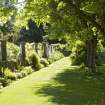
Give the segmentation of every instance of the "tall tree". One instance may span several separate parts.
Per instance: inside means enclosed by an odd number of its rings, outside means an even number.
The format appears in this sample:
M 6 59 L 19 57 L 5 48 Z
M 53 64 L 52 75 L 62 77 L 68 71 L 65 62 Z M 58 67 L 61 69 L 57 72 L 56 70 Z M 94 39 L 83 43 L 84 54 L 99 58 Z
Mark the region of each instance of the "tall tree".
M 105 38 L 105 27 L 104 23 L 105 4 L 105 0 L 27 0 L 27 2 L 23 12 L 25 12 L 25 15 L 23 16 L 26 16 L 34 18 L 40 22 L 49 22 L 51 25 L 51 33 L 52 35 L 56 35 L 59 37 L 61 37 L 65 35 L 70 35 L 70 37 L 73 40 L 79 39 L 89 43 L 90 44 L 86 46 L 88 47 L 91 43 L 92 47 L 90 48 L 86 48 L 89 49 L 91 52 L 91 54 L 87 54 L 87 62 L 91 61 L 91 63 L 87 65 L 92 72 L 95 72 L 95 51 L 97 43 L 96 39 L 101 38 Z M 96 28 L 97 32 L 94 32 L 94 27 Z M 87 49 L 87 53 L 89 52 Z M 60 35 L 62 36 L 59 36 Z M 92 50 L 93 49 L 95 50 Z

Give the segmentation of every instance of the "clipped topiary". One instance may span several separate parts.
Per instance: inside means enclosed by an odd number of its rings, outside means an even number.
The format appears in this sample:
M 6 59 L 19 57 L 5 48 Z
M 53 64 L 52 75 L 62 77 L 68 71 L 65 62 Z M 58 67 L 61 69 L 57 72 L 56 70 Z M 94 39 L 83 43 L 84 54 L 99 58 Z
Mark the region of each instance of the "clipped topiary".
M 34 52 L 32 52 L 28 55 L 27 60 L 28 61 L 31 66 L 32 64 L 32 68 L 36 70 L 38 70 L 40 67 L 39 68 L 40 64 L 40 57 Z

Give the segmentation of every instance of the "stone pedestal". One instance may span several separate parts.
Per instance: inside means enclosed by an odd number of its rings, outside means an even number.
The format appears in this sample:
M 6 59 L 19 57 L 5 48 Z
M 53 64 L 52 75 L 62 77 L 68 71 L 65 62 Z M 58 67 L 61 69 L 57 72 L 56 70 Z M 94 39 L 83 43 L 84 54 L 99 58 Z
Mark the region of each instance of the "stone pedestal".
M 49 48 L 48 43 L 44 43 L 43 45 L 44 51 L 43 57 L 46 58 L 50 57 L 49 56 Z
M 23 67 L 25 64 L 26 53 L 25 50 L 25 42 L 21 42 L 20 46 L 20 50 L 19 57 L 20 63 Z

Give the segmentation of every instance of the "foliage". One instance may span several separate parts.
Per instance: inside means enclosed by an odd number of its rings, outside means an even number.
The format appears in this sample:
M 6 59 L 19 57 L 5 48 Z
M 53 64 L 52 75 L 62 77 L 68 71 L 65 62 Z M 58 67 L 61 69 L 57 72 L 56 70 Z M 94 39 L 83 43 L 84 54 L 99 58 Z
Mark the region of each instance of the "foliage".
M 1 81 L 0 82 L 0 89 L 4 88 L 3 87 Z
M 33 64 L 31 65 L 35 66 L 40 62 L 40 58 L 38 56 L 34 51 L 34 53 L 32 52 L 28 57 L 29 64 Z
M 49 64 L 50 63 L 46 60 L 48 59 L 42 58 L 41 57 L 40 63 L 44 65 L 44 67 L 48 66 Z
M 4 22 L 8 20 L 9 17 L 10 19 L 10 16 L 14 14 L 14 12 L 15 14 L 17 10 L 14 4 L 15 2 L 16 4 L 16 0 L 1 0 L 0 3 L 0 21 Z
M 30 66 L 28 67 L 23 67 L 21 72 L 24 71 L 26 71 L 27 75 L 31 74 L 33 71 L 33 70 Z
M 44 33 L 43 24 L 40 24 L 38 27 L 37 24 L 31 19 L 29 19 L 28 22 L 28 29 L 25 28 L 27 27 L 22 27 L 20 30 L 20 34 L 19 32 L 20 36 L 18 40 L 18 42 L 23 42 L 21 41 L 29 42 L 33 42 L 37 43 L 42 42 L 43 38 L 42 35 L 43 37 Z
M 4 73 L 4 77 L 8 79 L 15 80 L 17 79 L 16 74 L 12 72 L 9 68 L 5 68 Z
M 31 44 L 27 43 L 26 46 L 26 60 L 28 64 L 28 65 L 32 65 L 32 67 L 36 70 L 40 69 L 41 67 L 42 69 L 42 65 L 40 63 L 40 59 L 39 55 L 35 52 L 35 47 L 34 49 L 35 44 L 33 43 Z
M 85 48 L 86 50 L 85 45 L 82 41 L 76 41 L 76 43 L 73 48 L 72 51 L 71 55 L 70 56 L 71 62 L 72 60 L 72 65 L 81 65 L 82 63 L 86 64 L 85 60 L 86 62 L 86 52 Z
M 101 66 L 101 65 L 105 64 L 105 51 L 103 52 L 97 52 L 96 59 L 96 64 L 97 66 Z
M 43 21 L 46 22 L 50 23 L 51 27 L 50 25 L 49 34 L 47 35 L 51 36 L 50 35 L 58 37 L 65 37 L 65 35 L 67 35 L 73 40 L 81 40 L 86 41 L 90 39 L 94 36 L 98 36 L 97 37 L 102 39 L 103 36 L 104 38 L 105 32 L 105 24 L 104 20 L 105 16 L 104 14 L 105 10 L 104 5 L 105 5 L 105 1 L 103 0 L 69 0 L 41 0 L 41 2 L 38 0 L 29 0 L 30 2 L 27 1 L 25 8 L 24 7 L 25 16 L 29 17 L 27 18 L 31 17 L 35 18 L 36 21 L 41 22 Z M 99 39 L 98 40 L 99 42 Z
M 23 70 L 25 71 L 21 71 L 22 78 L 23 77 L 24 77 L 28 75 L 27 72 L 28 71 Z
M 19 70 L 16 70 L 16 75 L 18 79 L 22 78 L 30 74 L 34 71 L 31 66 L 27 66 L 23 67 L 25 66 L 21 66 L 17 69 Z
M 13 43 L 9 43 L 8 41 L 7 45 L 7 49 L 8 59 L 11 60 L 16 60 L 17 58 L 17 56 L 19 52 L 19 47 Z
M 72 52 L 70 56 L 70 58 L 72 62 L 73 65 L 79 65 L 83 64 L 81 63 L 86 64 L 86 48 L 84 43 L 80 41 L 76 41 L 76 43 L 72 50 Z M 97 66 L 101 65 L 105 63 L 105 49 L 102 44 L 100 40 L 97 45 L 96 56 L 96 64 Z
M 97 45 L 97 49 L 96 62 L 97 65 L 100 66 L 104 64 L 105 64 L 105 48 L 102 44 L 102 40 L 100 40 Z
M 21 79 L 23 76 L 21 72 L 17 72 L 16 75 L 17 79 Z
M 69 56 L 71 52 L 71 49 L 69 43 L 65 43 L 67 44 L 58 44 L 56 48 L 56 50 L 57 50 L 63 53 L 65 57 L 66 56 Z M 68 39 L 68 41 L 69 41 L 69 40 Z
M 48 59 L 49 64 L 50 63 L 54 63 L 53 62 L 58 60 L 64 57 L 64 56 L 60 51 L 56 51 L 50 55 Z
M 16 27 L 14 26 L 16 14 L 15 12 L 13 15 L 9 17 L 9 18 L 5 23 L 1 22 L 0 27 L 0 38 L 3 39 L 10 41 L 8 42 L 14 42 L 12 41 L 17 40 L 15 39 L 17 34 L 16 33 Z M 14 34 L 15 34 L 15 35 L 14 36 Z
M 0 78 L 0 83 L 1 83 L 3 87 L 8 86 L 12 81 L 10 79 L 4 78 Z

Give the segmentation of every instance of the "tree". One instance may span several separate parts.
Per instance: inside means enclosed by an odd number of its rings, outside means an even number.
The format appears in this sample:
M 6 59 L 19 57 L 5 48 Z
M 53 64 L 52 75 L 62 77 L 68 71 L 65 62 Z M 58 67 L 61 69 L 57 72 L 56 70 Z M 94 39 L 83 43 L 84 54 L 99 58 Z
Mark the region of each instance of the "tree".
M 5 23 L 7 20 L 8 22 L 9 17 L 11 17 L 15 12 L 16 14 L 17 9 L 15 5 L 16 5 L 17 1 L 15 0 L 1 0 L 0 3 L 0 22 Z
M 95 55 L 97 42 L 100 37 L 101 39 L 105 38 L 105 24 L 104 20 L 105 14 L 104 16 L 105 10 L 105 6 L 104 8 L 105 2 L 104 0 L 65 0 L 27 0 L 27 2 L 23 12 L 25 12 L 25 14 L 24 16 L 35 18 L 38 22 L 49 22 L 51 25 L 51 30 L 50 28 L 51 33 L 50 34 L 55 36 L 57 37 L 61 37 L 65 35 L 69 35 L 72 40 L 78 40 L 76 39 L 83 40 L 86 44 L 88 41 L 87 50 L 88 48 L 87 52 L 87 65 L 92 72 L 96 72 L 95 65 Z M 97 31 L 94 31 L 93 28 L 95 27 Z M 90 45 L 92 46 L 90 49 Z M 92 52 L 90 53 L 88 53 L 88 52 Z M 92 50 L 93 49 L 95 50 Z

